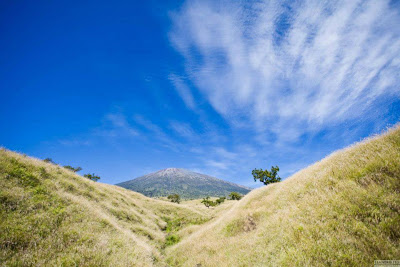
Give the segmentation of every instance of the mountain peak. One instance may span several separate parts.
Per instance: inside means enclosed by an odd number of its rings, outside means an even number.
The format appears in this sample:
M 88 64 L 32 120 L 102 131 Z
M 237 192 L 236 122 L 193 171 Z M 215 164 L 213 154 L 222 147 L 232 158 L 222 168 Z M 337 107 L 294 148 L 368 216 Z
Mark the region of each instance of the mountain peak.
M 169 173 L 172 173 L 186 171 L 185 169 L 179 168 L 165 168 L 167 169 L 163 169 L 157 172 Z
M 244 194 L 248 193 L 251 189 L 207 175 L 180 168 L 168 168 L 133 179 L 116 185 L 138 192 L 150 197 L 167 196 L 176 193 L 180 195 L 184 198 L 199 198 L 209 196 L 226 196 L 231 192 L 238 192 Z
M 180 168 L 175 168 L 171 167 L 173 168 L 167 168 L 160 171 L 178 171 L 179 169 Z

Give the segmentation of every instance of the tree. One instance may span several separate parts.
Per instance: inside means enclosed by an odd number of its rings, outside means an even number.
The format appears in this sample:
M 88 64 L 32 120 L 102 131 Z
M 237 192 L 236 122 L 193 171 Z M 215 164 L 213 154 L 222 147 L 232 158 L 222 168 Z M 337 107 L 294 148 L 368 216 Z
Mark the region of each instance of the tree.
M 78 172 L 82 170 L 82 168 L 81 167 L 77 167 L 75 168 L 71 166 L 67 165 L 63 167 L 74 172 Z
M 270 184 L 271 183 L 279 182 L 282 180 L 281 179 L 278 175 L 279 167 L 277 166 L 273 167 L 272 165 L 271 170 L 271 171 L 260 169 L 254 169 L 252 172 L 253 178 L 254 176 L 254 181 L 256 181 L 258 180 L 266 185 Z
M 94 174 L 86 174 L 83 176 L 93 181 L 97 182 L 100 178 L 101 177 L 97 176 L 93 173 Z
M 172 194 L 167 197 L 171 202 L 178 203 L 179 205 L 180 201 L 180 196 L 177 194 Z
M 206 198 L 202 198 L 204 199 L 200 202 L 203 203 L 208 209 L 211 205 L 212 208 L 212 206 L 216 206 L 217 205 L 216 202 L 212 201 L 208 195 Z
M 229 198 L 232 200 L 239 200 L 243 197 L 240 193 L 236 192 L 232 192 L 229 194 Z

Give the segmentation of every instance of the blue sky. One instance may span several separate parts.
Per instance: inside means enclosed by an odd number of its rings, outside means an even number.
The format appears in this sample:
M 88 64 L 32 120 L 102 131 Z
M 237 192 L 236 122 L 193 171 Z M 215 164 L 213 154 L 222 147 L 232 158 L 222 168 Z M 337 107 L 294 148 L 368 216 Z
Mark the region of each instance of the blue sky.
M 1 1 L 0 6 L 0 146 L 40 158 L 48 157 L 63 165 L 82 166 L 82 173 L 94 172 L 102 177 L 100 181 L 113 184 L 168 167 L 186 168 L 249 186 L 258 186 L 252 179 L 250 170 L 279 164 L 281 176 L 285 178 L 334 151 L 383 130 L 399 121 L 400 109 L 400 7 L 399 1 L 193 1 L 151 1 Z

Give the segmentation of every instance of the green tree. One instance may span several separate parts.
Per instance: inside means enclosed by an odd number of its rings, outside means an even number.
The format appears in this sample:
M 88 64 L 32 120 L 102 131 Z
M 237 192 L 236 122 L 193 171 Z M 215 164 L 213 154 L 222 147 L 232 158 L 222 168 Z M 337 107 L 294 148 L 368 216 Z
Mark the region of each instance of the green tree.
M 254 181 L 256 181 L 258 180 L 266 185 L 270 184 L 271 183 L 279 182 L 282 180 L 281 179 L 278 175 L 279 167 L 277 166 L 273 167 L 272 165 L 271 170 L 271 171 L 260 169 L 254 169 L 252 172 L 253 178 L 254 176 Z
M 82 170 L 82 168 L 81 167 L 77 167 L 75 168 L 71 166 L 67 165 L 63 167 L 74 172 L 78 172 Z
M 208 195 L 206 198 L 202 198 L 204 199 L 200 202 L 202 203 L 208 208 L 211 206 L 212 207 L 217 205 L 216 202 L 212 201 Z
M 171 202 L 178 203 L 179 205 L 180 201 L 180 195 L 176 194 L 172 194 L 167 197 Z
M 240 193 L 236 192 L 232 192 L 229 194 L 229 198 L 232 200 L 239 200 L 243 197 Z
M 85 174 L 84 177 L 96 182 L 100 179 L 100 177 L 94 174 L 94 173 L 92 174 Z

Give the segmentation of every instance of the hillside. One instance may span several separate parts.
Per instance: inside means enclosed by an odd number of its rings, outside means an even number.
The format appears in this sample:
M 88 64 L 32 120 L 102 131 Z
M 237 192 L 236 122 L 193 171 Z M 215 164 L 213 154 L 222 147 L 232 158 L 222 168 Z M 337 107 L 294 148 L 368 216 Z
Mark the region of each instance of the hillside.
M 208 220 L 230 204 L 225 202 L 218 210 L 209 211 L 204 207 L 186 206 L 149 198 L 137 193 L 115 186 L 93 182 L 59 166 L 2 149 L 0 149 L 0 266 L 29 266 L 33 265 L 58 266 L 152 266 L 163 262 L 165 248 L 179 240 L 181 230 L 190 231 Z
M 120 187 L 93 182 L 59 166 L 2 149 L 0 151 L 0 262 L 2 266 L 224 266 L 372 266 L 375 259 L 400 259 L 400 126 L 385 134 L 365 141 L 335 153 L 279 183 L 266 186 L 252 191 L 239 201 L 228 201 L 215 208 L 206 209 L 198 200 L 185 201 L 180 205 L 147 197 Z
M 117 184 L 117 185 L 143 194 L 150 197 L 158 197 L 167 196 L 175 193 L 179 194 L 182 198 L 193 199 L 209 196 L 217 197 L 222 196 L 227 196 L 232 192 L 238 192 L 242 194 L 249 193 L 250 189 L 245 187 L 206 175 L 178 168 L 169 168 L 145 175 L 132 180 Z
M 251 192 L 222 216 L 204 226 L 198 231 L 167 251 L 169 263 L 175 266 L 195 266 L 199 264 L 203 266 L 372 266 L 375 259 L 400 259 L 400 126 L 383 135 L 373 138 L 334 153 L 321 161 L 295 174 L 283 182 L 266 186 Z

